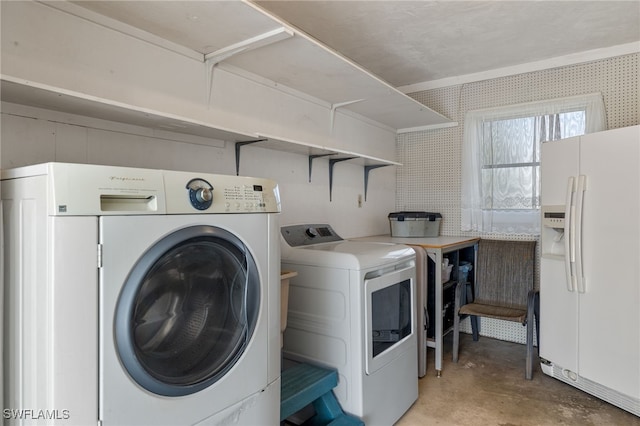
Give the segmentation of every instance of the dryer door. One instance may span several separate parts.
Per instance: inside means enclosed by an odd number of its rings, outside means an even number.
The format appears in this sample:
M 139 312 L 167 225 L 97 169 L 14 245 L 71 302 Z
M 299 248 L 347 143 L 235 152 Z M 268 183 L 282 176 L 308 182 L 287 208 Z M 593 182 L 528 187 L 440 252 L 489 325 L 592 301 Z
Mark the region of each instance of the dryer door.
M 116 349 L 121 362 L 133 380 L 149 391 L 159 395 L 178 396 L 191 394 L 210 386 L 224 376 L 241 356 L 253 333 L 259 312 L 260 288 L 256 264 L 244 244 L 234 235 L 218 227 L 201 225 L 176 230 L 155 243 L 135 263 L 124 283 L 117 301 L 114 319 Z
M 365 361 L 365 371 L 369 376 L 397 358 L 411 347 L 415 348 L 416 335 L 415 312 L 415 265 L 412 261 L 398 266 L 393 271 L 373 271 L 366 274 L 364 279 L 365 297 L 365 338 L 367 354 Z

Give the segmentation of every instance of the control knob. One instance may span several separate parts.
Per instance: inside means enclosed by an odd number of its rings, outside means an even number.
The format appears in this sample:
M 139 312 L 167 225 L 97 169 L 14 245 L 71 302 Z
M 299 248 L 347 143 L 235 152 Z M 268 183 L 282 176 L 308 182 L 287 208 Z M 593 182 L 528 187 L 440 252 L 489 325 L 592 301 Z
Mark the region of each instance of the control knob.
M 191 180 L 187 183 L 186 188 L 188 190 L 189 200 L 193 207 L 198 210 L 206 210 L 212 205 L 213 197 L 213 188 L 210 183 L 203 179 L 196 178 Z
M 198 188 L 200 189 L 196 190 L 195 196 L 197 200 L 201 203 L 206 203 L 212 200 L 212 193 L 210 189 L 208 188 Z

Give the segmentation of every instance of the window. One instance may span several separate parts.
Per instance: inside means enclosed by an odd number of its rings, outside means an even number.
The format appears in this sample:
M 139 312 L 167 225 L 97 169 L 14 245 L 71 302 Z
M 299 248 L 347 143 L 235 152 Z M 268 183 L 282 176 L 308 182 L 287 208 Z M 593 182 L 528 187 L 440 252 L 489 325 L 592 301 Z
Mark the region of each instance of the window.
M 462 230 L 490 233 L 539 234 L 540 146 L 543 141 L 551 141 L 605 129 L 604 105 L 600 94 L 594 94 L 483 110 L 469 111 L 466 116 L 462 160 Z

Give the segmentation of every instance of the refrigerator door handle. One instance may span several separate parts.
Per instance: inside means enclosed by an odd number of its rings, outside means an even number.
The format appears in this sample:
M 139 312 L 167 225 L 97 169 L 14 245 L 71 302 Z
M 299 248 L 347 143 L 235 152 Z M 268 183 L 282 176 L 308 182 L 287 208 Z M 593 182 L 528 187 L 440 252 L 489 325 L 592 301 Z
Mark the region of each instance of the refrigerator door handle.
M 583 268 L 582 255 L 582 225 L 583 215 L 584 193 L 586 189 L 586 176 L 581 174 L 578 178 L 576 196 L 576 217 L 575 222 L 576 236 L 575 241 L 576 257 L 575 259 L 576 263 L 575 274 L 577 278 L 577 291 L 584 294 L 586 290 L 586 286 Z
M 569 176 L 567 184 L 565 202 L 565 214 L 564 237 L 564 253 L 566 281 L 567 290 L 572 293 L 576 288 L 575 275 L 572 271 L 575 259 L 574 222 L 572 198 L 574 191 L 574 187 L 575 177 Z

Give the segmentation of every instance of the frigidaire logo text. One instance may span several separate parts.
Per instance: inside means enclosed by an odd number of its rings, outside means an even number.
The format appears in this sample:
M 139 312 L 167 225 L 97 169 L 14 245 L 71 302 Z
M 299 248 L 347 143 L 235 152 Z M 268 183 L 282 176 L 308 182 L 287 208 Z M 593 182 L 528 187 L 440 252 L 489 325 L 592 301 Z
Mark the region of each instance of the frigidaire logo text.
M 36 409 L 3 409 L 3 419 L 24 420 L 66 420 L 70 419 L 70 410 L 62 409 L 63 410 L 54 409 L 50 410 Z
M 109 180 L 115 180 L 123 182 L 130 182 L 135 181 L 140 182 L 145 181 L 145 179 L 140 177 L 136 177 L 116 176 L 110 176 Z

